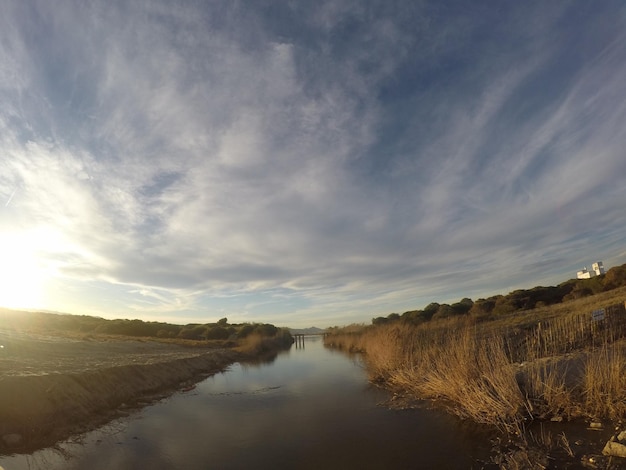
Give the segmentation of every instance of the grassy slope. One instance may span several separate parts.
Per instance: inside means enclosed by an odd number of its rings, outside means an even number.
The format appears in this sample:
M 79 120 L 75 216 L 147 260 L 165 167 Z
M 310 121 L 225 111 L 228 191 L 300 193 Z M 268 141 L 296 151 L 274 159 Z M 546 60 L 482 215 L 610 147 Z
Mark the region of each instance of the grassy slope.
M 626 329 L 626 313 L 623 309 L 626 286 L 611 291 L 546 307 L 489 318 L 465 315 L 415 325 L 400 321 L 364 328 L 358 333 L 337 331 L 326 339 L 327 344 L 340 348 L 365 352 L 371 378 L 410 396 L 438 400 L 458 415 L 482 423 L 492 424 L 512 432 L 519 432 L 521 426 L 530 419 L 555 416 L 567 418 L 583 416 L 618 419 L 626 416 L 626 346 L 622 338 Z M 591 310 L 616 305 L 602 325 L 591 322 Z

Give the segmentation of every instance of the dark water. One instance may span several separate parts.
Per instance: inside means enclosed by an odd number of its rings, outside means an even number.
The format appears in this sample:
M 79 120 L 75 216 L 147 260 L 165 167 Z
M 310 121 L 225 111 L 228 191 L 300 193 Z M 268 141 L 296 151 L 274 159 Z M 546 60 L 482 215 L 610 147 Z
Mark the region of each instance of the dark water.
M 192 391 L 179 393 L 86 435 L 61 445 L 57 450 L 43 450 L 28 456 L 0 457 L 0 464 L 5 470 L 38 469 L 370 469 L 470 469 L 484 466 L 477 460 L 489 448 L 487 440 L 461 427 L 457 420 L 441 413 L 424 409 L 392 410 L 380 404 L 390 399 L 387 393 L 368 384 L 365 371 L 358 360 L 324 348 L 319 337 L 306 338 L 304 347 L 281 354 L 273 362 L 257 365 L 233 365 L 227 372 L 205 379 Z

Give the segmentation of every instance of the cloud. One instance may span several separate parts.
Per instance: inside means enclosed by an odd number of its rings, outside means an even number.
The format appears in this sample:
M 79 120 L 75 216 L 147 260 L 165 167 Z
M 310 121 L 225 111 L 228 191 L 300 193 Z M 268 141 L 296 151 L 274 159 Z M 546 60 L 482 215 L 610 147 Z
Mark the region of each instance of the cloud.
M 6 5 L 0 30 L 0 97 L 6 105 L 0 112 L 0 199 L 8 201 L 0 215 L 0 228 L 4 231 L 46 227 L 64 240 L 43 254 L 62 278 L 111 286 L 133 312 L 178 312 L 189 317 L 208 308 L 228 308 L 251 315 L 272 313 L 306 323 L 307 316 L 348 319 L 469 295 L 483 295 L 512 287 L 556 279 L 587 257 L 610 257 L 621 250 L 625 164 L 621 155 L 624 139 L 624 37 L 613 11 L 578 12 L 565 6 L 523 5 L 505 12 L 423 3 L 396 11 L 376 2 L 326 2 L 315 6 L 280 4 L 271 11 L 256 5 L 244 10 L 230 1 L 201 6 L 190 3 L 81 4 L 80 8 L 39 3 L 32 8 L 16 2 Z M 572 40 L 585 45 L 579 54 L 569 49 Z M 242 300 L 227 305 L 219 303 L 237 296 Z

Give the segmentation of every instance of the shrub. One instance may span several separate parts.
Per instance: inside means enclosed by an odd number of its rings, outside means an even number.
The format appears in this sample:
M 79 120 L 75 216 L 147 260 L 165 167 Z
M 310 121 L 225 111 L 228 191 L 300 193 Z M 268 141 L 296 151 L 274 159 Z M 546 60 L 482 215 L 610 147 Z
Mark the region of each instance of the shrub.
M 188 325 L 182 328 L 178 335 L 178 337 L 182 339 L 195 340 L 205 339 L 204 338 L 206 331 L 206 327 L 199 325 L 195 325 L 191 324 L 193 325 Z
M 408 324 L 417 325 L 425 322 L 429 320 L 426 316 L 422 310 L 415 310 L 413 311 L 408 311 L 403 313 L 401 317 L 401 321 Z
M 490 314 L 494 309 L 496 301 L 493 297 L 488 299 L 478 299 L 473 305 L 469 311 L 470 315 L 477 316 L 482 316 Z
M 275 336 L 278 330 L 279 329 L 275 326 L 271 324 L 260 324 L 255 326 L 254 331 L 263 336 L 267 337 L 271 337 Z
M 254 327 L 250 324 L 246 324 L 241 327 L 237 333 L 238 337 L 242 339 L 246 338 L 247 337 L 254 331 Z
M 227 339 L 230 335 L 227 329 L 221 326 L 214 326 L 206 329 L 206 338 L 210 340 L 214 340 Z

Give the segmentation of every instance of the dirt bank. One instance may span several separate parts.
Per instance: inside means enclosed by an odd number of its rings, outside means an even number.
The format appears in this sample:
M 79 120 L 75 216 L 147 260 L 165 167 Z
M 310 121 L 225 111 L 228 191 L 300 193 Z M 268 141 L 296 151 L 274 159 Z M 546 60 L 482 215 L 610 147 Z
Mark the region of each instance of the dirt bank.
M 138 341 L 91 337 L 80 340 L 0 330 L 0 453 L 26 452 L 55 443 L 71 435 L 94 427 L 120 415 L 126 409 L 138 406 L 222 370 L 241 358 L 237 352 L 227 349 L 187 348 L 183 346 L 146 341 Z

